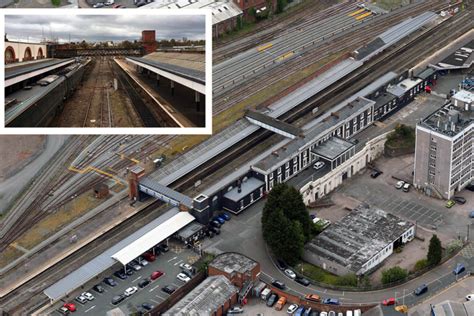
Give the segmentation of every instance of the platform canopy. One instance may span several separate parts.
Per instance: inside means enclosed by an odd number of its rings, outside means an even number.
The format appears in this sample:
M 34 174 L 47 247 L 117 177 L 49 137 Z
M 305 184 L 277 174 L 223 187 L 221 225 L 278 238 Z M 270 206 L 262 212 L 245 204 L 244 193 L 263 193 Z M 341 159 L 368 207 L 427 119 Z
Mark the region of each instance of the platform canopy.
M 187 212 L 179 212 L 179 213 L 153 229 L 112 255 L 112 258 L 125 265 L 139 256 L 175 233 L 196 219 Z

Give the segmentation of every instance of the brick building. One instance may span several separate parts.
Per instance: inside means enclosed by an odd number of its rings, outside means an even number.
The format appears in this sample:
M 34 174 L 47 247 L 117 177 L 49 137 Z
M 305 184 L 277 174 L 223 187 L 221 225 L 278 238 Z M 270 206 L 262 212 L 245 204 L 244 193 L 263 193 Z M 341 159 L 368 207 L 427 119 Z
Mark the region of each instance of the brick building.
M 157 48 L 156 35 L 155 30 L 146 30 L 142 31 L 142 39 L 141 39 L 143 47 L 144 47 L 146 54 L 149 54 L 155 52 Z

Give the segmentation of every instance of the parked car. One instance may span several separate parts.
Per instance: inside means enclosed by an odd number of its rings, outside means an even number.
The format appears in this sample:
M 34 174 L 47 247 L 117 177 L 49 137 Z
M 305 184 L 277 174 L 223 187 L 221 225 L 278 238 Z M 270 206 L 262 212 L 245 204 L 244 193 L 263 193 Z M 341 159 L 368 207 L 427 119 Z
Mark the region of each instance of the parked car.
M 182 263 L 178 266 L 182 269 L 185 270 L 192 272 L 194 269 L 190 264 L 186 263 Z
M 63 307 L 67 308 L 69 311 L 74 312 L 76 311 L 76 307 L 74 303 L 66 302 L 68 303 L 64 303 Z
M 109 6 L 114 4 L 114 0 L 106 0 L 106 2 L 104 2 L 105 7 L 106 6 Z
M 474 301 L 474 294 L 470 294 L 465 297 L 466 299 L 466 301 Z
M 321 298 L 319 295 L 313 294 L 307 294 L 306 296 L 305 294 L 305 299 L 309 301 L 318 302 L 320 302 Z
M 138 259 L 137 257 L 137 262 L 142 266 L 144 267 L 148 265 L 150 263 L 147 260 L 140 257 Z
M 104 3 L 100 2 L 95 4 L 94 3 L 93 8 L 100 8 L 104 7 Z
M 456 203 L 455 201 L 450 199 L 450 200 L 447 201 L 445 206 L 447 207 L 445 208 L 450 208 L 456 204 Z
M 458 196 L 454 196 L 453 199 L 456 203 L 461 204 L 461 205 L 466 203 L 466 199 L 464 197 Z
M 221 223 L 215 220 L 212 220 L 210 223 L 210 225 L 217 228 L 221 228 L 222 225 L 220 224 Z
M 225 219 L 218 216 L 216 216 L 212 218 L 213 221 L 217 221 L 218 222 L 222 225 L 225 223 Z
M 136 4 L 137 7 L 139 7 L 143 6 L 147 4 L 146 1 L 142 0 L 140 2 L 139 0 Z
M 403 186 L 403 192 L 409 192 L 411 186 L 410 183 L 405 183 Z
M 396 301 L 395 302 L 395 298 L 391 298 L 383 300 L 382 305 L 386 306 L 395 305 Z
M 59 308 L 58 311 L 60 314 L 65 315 L 69 315 L 70 313 L 70 311 L 65 307 L 63 306 Z
M 121 270 L 117 270 L 119 271 L 114 272 L 114 275 L 119 278 L 123 280 L 127 279 L 128 276 Z
M 324 167 L 325 163 L 322 161 L 318 161 L 313 165 L 314 169 L 318 170 Z
M 471 218 L 474 218 L 474 211 L 471 211 L 469 214 L 470 219 Z
M 84 292 L 80 295 L 84 297 L 89 301 L 95 300 L 94 299 L 95 297 L 90 293 L 88 292 Z
M 152 272 L 151 276 L 151 280 L 155 280 L 162 276 L 164 273 L 158 270 L 153 272 Z
M 473 192 L 474 192 L 474 183 L 469 183 L 471 184 L 468 184 L 465 188 L 470 191 Z
M 334 305 L 340 305 L 340 303 L 338 299 L 332 298 L 327 298 L 323 300 L 323 304 Z
M 129 269 L 133 269 L 133 270 L 137 271 L 141 270 L 142 267 L 138 264 L 134 262 L 129 263 L 127 266 Z
M 219 216 L 220 217 L 227 221 L 228 221 L 232 218 L 231 217 L 228 213 L 222 212 L 224 213 L 220 213 Z
M 178 279 L 183 282 L 187 282 L 191 280 L 187 275 L 183 273 L 179 273 L 177 276 L 177 280 Z
M 193 278 L 193 275 L 190 271 L 186 270 L 182 270 L 181 273 L 185 274 L 187 277 L 192 278 Z
M 130 276 L 134 274 L 134 270 L 129 268 L 125 269 L 125 274 L 128 276 Z
M 230 308 L 227 312 L 227 314 L 240 314 L 244 312 L 243 308 L 239 306 L 234 306 Z
M 285 269 L 284 271 L 285 275 L 292 279 L 295 279 L 296 277 L 296 276 L 295 272 L 290 269 Z
M 284 261 L 280 259 L 276 259 L 276 264 L 277 268 L 283 271 L 287 269 L 288 267 L 288 266 Z
M 175 287 L 171 285 L 167 285 L 162 288 L 162 291 L 170 295 L 174 292 L 176 291 L 176 287 Z
M 287 298 L 285 296 L 281 296 L 278 300 L 276 304 L 275 305 L 275 310 L 279 310 L 278 311 L 282 310 L 285 305 L 287 301 Z
M 310 306 L 308 309 L 307 308 L 303 314 L 303 316 L 309 316 L 312 311 L 312 309 Z
M 218 235 L 220 234 L 220 229 L 218 227 L 210 226 L 209 229 L 211 231 L 215 234 Z
M 465 267 L 462 263 L 458 263 L 454 269 L 453 272 L 454 275 L 457 275 L 465 271 Z
M 156 260 L 156 256 L 151 253 L 147 252 L 143 254 L 143 256 L 148 262 L 152 262 Z
M 114 296 L 112 299 L 111 303 L 114 305 L 116 305 L 123 301 L 126 297 L 125 295 L 121 294 L 120 295 Z
M 403 181 L 398 181 L 395 186 L 397 188 L 395 189 L 400 189 L 404 186 L 405 182 Z
M 287 314 L 291 314 L 290 315 L 294 313 L 298 308 L 299 306 L 296 304 L 292 304 L 288 307 L 287 312 Z
M 83 304 L 87 303 L 88 302 L 87 298 L 81 295 L 80 295 L 76 297 L 75 300 L 80 303 Z
M 132 295 L 138 291 L 138 288 L 135 286 L 127 288 L 124 292 L 124 295 L 127 296 L 127 297 Z
M 282 282 L 278 280 L 274 280 L 272 283 L 272 285 L 279 289 L 284 290 L 286 287 L 286 285 Z
M 111 277 L 105 277 L 103 281 L 106 284 L 112 287 L 116 286 L 117 284 L 115 280 Z
M 294 314 L 294 316 L 302 316 L 305 310 L 306 309 L 302 306 L 300 306 L 296 311 Z
M 307 279 L 306 278 L 297 276 L 295 279 L 296 282 L 302 284 L 300 285 L 308 286 L 310 285 L 310 281 Z
M 144 279 L 139 282 L 138 281 L 138 286 L 141 288 L 143 288 L 150 284 L 151 283 L 150 279 L 146 278 L 144 278 Z
M 98 284 L 94 286 L 93 289 L 95 291 L 99 293 L 103 293 L 105 290 L 102 285 Z
M 154 305 L 145 302 L 144 304 L 143 302 L 141 306 L 146 310 L 149 311 L 153 309 L 154 307 Z
M 369 175 L 373 178 L 376 178 L 384 172 L 381 171 L 376 170 L 372 171 L 371 175 Z
M 278 299 L 278 295 L 276 293 L 272 293 L 266 302 L 266 305 L 269 307 L 273 307 L 276 303 Z
M 414 294 L 417 296 L 421 295 L 427 292 L 428 290 L 428 288 L 426 284 L 423 284 L 414 290 Z

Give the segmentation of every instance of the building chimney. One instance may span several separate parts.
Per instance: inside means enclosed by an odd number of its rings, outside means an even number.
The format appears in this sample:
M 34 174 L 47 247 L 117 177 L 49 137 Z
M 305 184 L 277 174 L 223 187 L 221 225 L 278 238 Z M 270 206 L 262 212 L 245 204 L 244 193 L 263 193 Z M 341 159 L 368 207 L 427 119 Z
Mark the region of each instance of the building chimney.
M 238 188 L 238 193 L 241 193 L 242 191 L 241 185 L 241 181 L 240 178 L 237 182 Z

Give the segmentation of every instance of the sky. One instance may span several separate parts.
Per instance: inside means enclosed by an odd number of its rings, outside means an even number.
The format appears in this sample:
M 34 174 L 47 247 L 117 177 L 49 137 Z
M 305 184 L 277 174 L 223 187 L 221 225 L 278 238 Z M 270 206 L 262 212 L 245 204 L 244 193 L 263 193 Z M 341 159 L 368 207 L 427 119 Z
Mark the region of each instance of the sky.
M 90 42 L 105 41 L 122 41 L 127 40 L 131 41 L 140 39 L 142 30 L 156 30 L 156 36 L 157 40 L 176 38 L 181 39 L 185 37 L 190 40 L 205 39 L 205 15 L 135 15 L 131 14 L 125 15 L 74 15 L 69 15 L 5 15 L 5 32 L 9 40 L 19 41 L 40 42 L 44 36 L 50 41 L 51 37 L 58 38 L 60 42 L 68 42 L 69 38 L 74 42 L 85 40 Z

